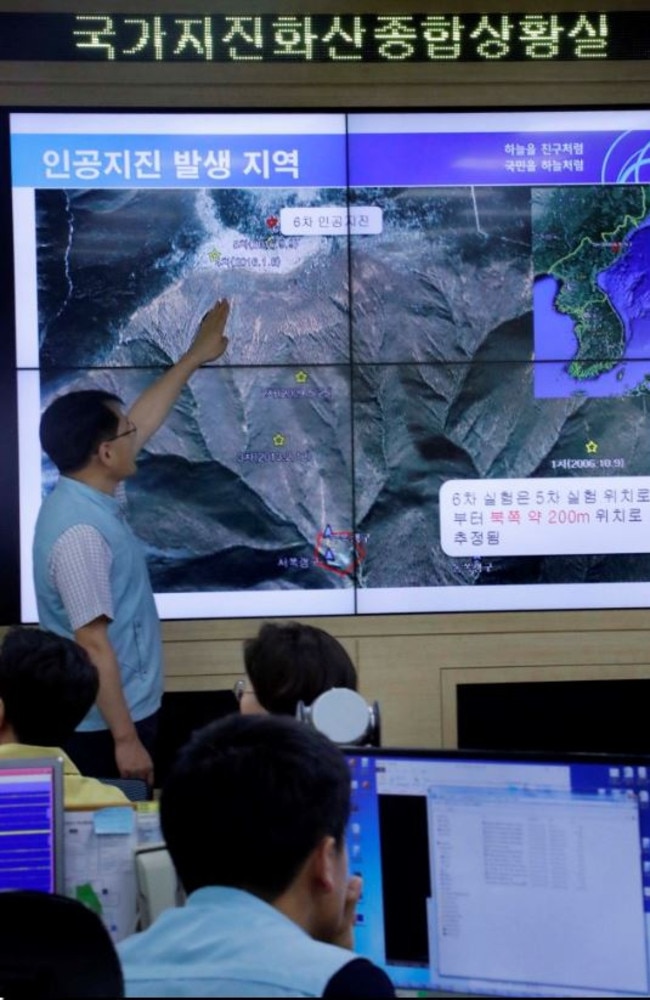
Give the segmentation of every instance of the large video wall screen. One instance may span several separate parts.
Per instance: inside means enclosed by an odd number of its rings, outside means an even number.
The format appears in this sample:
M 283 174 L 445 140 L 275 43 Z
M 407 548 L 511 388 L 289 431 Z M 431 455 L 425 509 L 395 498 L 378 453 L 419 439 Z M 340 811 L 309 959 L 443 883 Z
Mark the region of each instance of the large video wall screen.
M 644 606 L 648 601 L 650 563 L 650 111 L 619 110 L 574 112 L 290 114 L 18 113 L 10 115 L 16 315 L 23 620 L 37 618 L 31 579 L 31 539 L 40 499 L 56 479 L 37 442 L 41 407 L 67 389 L 102 386 L 128 403 L 186 348 L 206 308 L 225 295 L 232 303 L 227 354 L 195 374 L 165 426 L 151 439 L 125 492 L 129 518 L 145 546 L 161 614 L 167 618 L 350 614 Z

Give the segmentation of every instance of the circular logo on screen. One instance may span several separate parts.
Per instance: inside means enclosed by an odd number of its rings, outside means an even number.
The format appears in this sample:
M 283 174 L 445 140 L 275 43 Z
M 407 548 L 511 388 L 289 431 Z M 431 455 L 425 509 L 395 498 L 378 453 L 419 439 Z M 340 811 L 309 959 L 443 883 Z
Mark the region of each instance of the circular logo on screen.
M 635 131 L 621 134 L 612 144 L 604 157 L 601 180 L 604 183 L 650 183 L 650 144 L 647 140 L 647 133 L 640 133 Z

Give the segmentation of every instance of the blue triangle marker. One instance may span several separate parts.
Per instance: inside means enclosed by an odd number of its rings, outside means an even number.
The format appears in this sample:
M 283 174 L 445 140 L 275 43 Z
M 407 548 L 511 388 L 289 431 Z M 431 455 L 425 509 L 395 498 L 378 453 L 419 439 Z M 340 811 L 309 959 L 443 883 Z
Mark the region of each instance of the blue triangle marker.
M 332 537 L 333 533 L 331 526 L 331 525 L 328 524 L 325 529 L 323 536 L 327 538 Z
M 325 560 L 329 562 L 335 562 L 336 558 L 333 552 L 329 547 L 326 551 L 325 556 Z

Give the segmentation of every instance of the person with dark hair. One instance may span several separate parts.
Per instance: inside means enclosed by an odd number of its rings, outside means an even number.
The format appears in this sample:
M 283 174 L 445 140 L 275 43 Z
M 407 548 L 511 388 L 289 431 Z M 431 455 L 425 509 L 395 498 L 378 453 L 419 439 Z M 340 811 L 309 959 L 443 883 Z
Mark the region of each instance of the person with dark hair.
M 357 691 L 357 673 L 351 658 L 338 640 L 320 628 L 296 622 L 283 624 L 264 623 L 255 638 L 245 640 L 243 650 L 247 681 L 236 683 L 235 690 L 242 714 L 254 714 L 265 711 L 274 714 L 295 715 L 299 701 L 310 706 L 319 695 L 332 688 L 345 688 Z
M 86 465 L 90 457 L 103 441 L 115 439 L 120 418 L 115 405 L 122 406 L 122 400 L 114 394 L 104 390 L 78 390 L 54 399 L 43 415 L 40 426 L 41 446 L 63 476 L 77 472 Z
M 184 907 L 165 910 L 148 930 L 122 941 L 118 947 L 129 996 L 326 996 L 386 997 L 395 995 L 386 973 L 350 952 L 356 906 L 361 890 L 361 878 L 349 875 L 345 836 L 350 807 L 350 775 L 344 756 L 327 738 L 294 720 L 282 717 L 233 715 L 196 731 L 180 755 L 162 793 L 161 819 L 164 838 L 188 899 Z
M 206 314 L 188 351 L 125 410 L 119 397 L 97 390 L 71 392 L 54 400 L 42 415 L 40 431 L 42 447 L 61 472 L 55 488 L 43 502 L 36 525 L 33 556 L 39 620 L 42 627 L 75 640 L 86 649 L 99 671 L 99 689 L 95 705 L 81 722 L 67 749 L 84 772 L 100 777 L 134 777 L 153 782 L 152 753 L 162 693 L 162 647 L 159 622 L 142 547 L 126 523 L 116 491 L 125 479 L 136 473 L 136 454 L 161 425 L 188 379 L 201 365 L 219 358 L 229 343 L 224 335 L 230 304 L 222 299 Z
M 61 748 L 95 701 L 99 685 L 97 670 L 84 649 L 73 641 L 36 628 L 17 627 L 7 633 L 0 648 L 0 758 L 15 758 L 61 756 L 64 762 L 64 802 L 67 809 L 90 808 L 129 804 L 126 796 L 118 789 L 82 775 Z
M 8 1000 L 62 1000 L 68 998 L 124 998 L 124 982 L 118 957 L 111 938 L 98 916 L 80 902 L 60 895 L 28 891 L 0 892 L 0 995 Z

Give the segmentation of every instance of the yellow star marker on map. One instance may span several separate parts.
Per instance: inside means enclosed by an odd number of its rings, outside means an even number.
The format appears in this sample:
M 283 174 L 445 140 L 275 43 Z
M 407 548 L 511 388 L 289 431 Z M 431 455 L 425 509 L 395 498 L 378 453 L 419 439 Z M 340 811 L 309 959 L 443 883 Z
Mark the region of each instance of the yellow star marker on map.
M 596 454 L 598 450 L 598 444 L 592 440 L 591 440 L 586 443 L 585 448 L 588 454 Z
M 279 447 L 284 446 L 286 439 L 284 435 L 280 433 L 278 433 L 273 436 L 273 445 Z
M 297 372 L 294 377 L 296 382 L 302 384 L 306 382 L 309 378 L 308 374 L 301 370 L 301 371 Z

